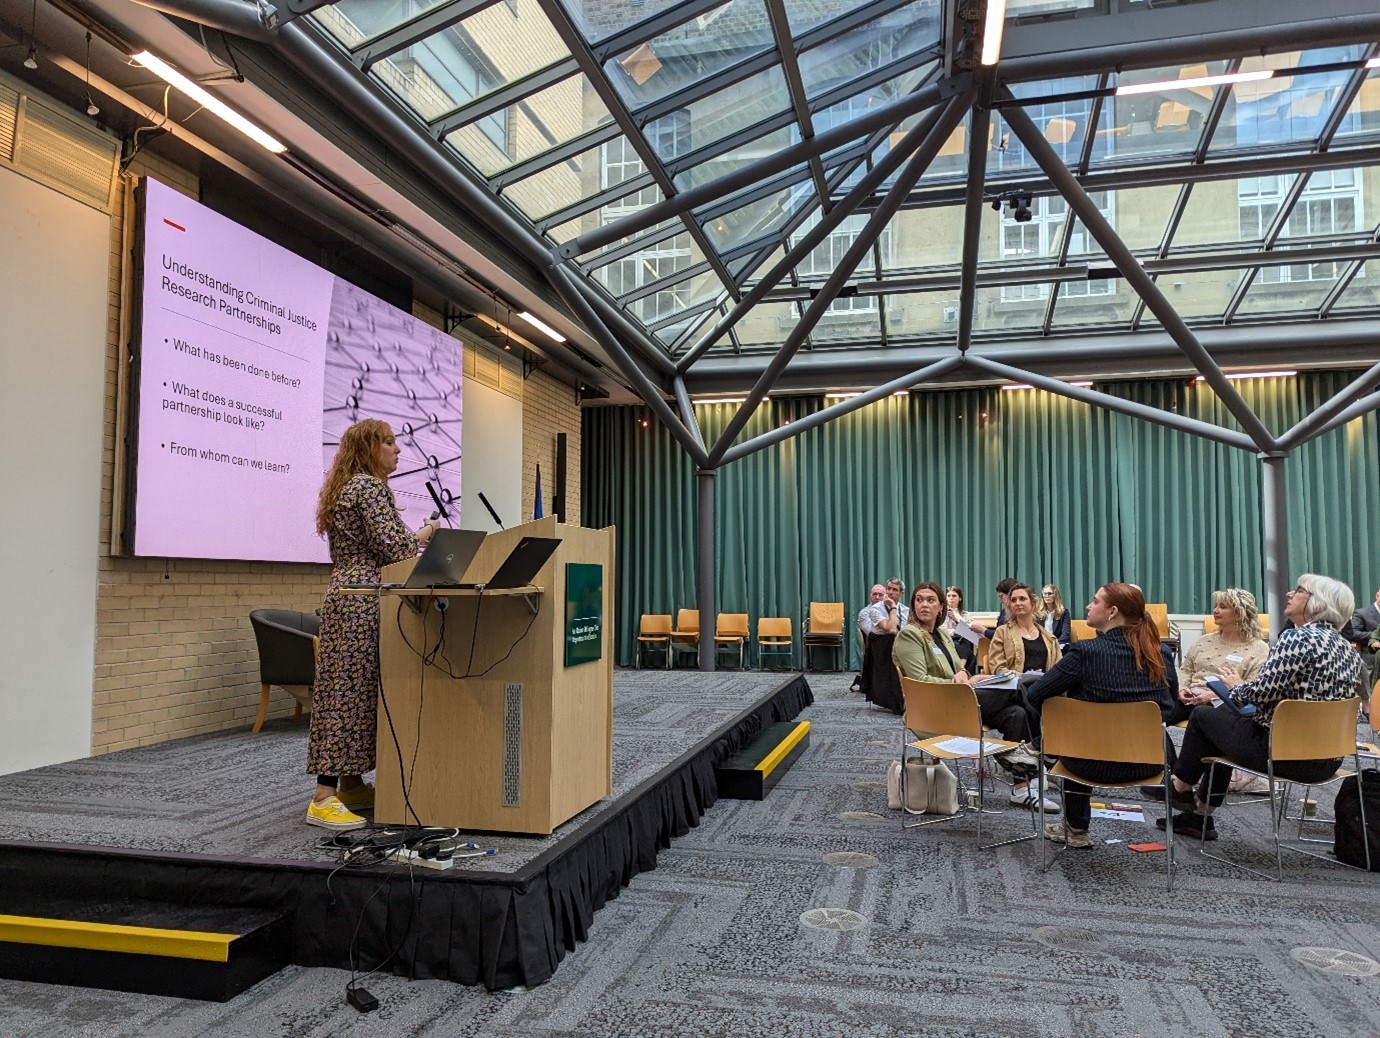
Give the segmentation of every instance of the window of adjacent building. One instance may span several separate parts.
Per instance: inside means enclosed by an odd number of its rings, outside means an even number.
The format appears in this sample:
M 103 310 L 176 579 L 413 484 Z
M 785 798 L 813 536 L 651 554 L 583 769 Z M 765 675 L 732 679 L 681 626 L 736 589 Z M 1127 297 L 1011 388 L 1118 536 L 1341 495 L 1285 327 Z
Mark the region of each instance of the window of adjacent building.
M 1312 173 L 1282 232 L 1281 240 L 1314 239 L 1325 242 L 1345 239 L 1360 230 L 1361 190 L 1356 169 L 1337 169 Z M 1238 186 L 1240 232 L 1243 241 L 1261 241 L 1276 217 L 1293 180 L 1289 175 L 1241 179 Z M 1259 277 L 1264 284 L 1336 279 L 1344 265 L 1337 262 L 1295 264 L 1261 269 Z

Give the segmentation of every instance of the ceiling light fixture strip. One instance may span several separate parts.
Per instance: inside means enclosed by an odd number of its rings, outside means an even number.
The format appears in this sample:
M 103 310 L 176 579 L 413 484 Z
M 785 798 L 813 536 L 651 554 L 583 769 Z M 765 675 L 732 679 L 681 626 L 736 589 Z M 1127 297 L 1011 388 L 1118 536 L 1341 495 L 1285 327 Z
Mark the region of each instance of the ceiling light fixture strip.
M 270 152 L 280 154 L 288 151 L 284 144 L 166 62 L 145 49 L 131 56 L 132 60 L 146 68 Z

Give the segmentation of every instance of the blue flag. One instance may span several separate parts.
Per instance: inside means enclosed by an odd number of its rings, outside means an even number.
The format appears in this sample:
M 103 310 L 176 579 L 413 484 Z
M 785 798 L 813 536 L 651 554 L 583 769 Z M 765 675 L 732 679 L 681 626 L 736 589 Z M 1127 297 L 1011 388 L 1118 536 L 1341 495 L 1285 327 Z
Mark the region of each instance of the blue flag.
M 541 476 L 539 463 L 536 467 L 536 477 L 535 498 L 533 518 L 534 520 L 543 518 L 544 513 L 543 509 Z

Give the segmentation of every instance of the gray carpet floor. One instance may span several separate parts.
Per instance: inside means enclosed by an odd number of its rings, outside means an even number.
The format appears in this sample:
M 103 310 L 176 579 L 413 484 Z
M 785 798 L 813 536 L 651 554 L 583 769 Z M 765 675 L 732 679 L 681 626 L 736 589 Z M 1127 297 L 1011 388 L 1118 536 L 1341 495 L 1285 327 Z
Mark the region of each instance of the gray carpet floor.
M 1380 878 L 1297 856 L 1287 857 L 1284 883 L 1269 883 L 1201 859 L 1184 847 L 1172 894 L 1164 891 L 1163 854 L 1134 854 L 1121 842 L 1155 838 L 1152 809 L 1141 823 L 1094 820 L 1094 849 L 1066 854 L 1045 873 L 1034 841 L 984 852 L 976 847 L 970 818 L 902 832 L 899 815 L 886 809 L 882 773 L 899 746 L 899 722 L 848 693 L 845 675 L 810 677 L 818 702 L 802 716 L 814 722 L 811 747 L 764 803 L 722 801 L 596 917 L 590 940 L 566 958 L 550 982 L 534 990 L 500 992 L 374 975 L 365 985 L 382 1001 L 378 1012 L 363 1017 L 343 1003 L 344 971 L 289 968 L 225 1005 L 0 981 L 0 1036 L 34 1038 L 221 1035 L 251 1038 L 388 1038 L 484 1035 L 492 1038 L 788 1035 L 806 1038 L 908 1036 L 1380 1036 Z M 1224 808 L 1217 847 L 1264 863 L 1268 819 L 1263 804 Z M 1014 808 L 990 819 L 992 835 L 1029 831 L 1029 816 Z M 801 917 L 822 908 L 835 929 L 811 928 Z
M 228 731 L 104 755 L 0 777 L 0 839 L 285 860 L 334 860 L 336 852 L 317 847 L 323 831 L 305 824 L 304 813 L 314 782 L 305 772 L 307 725 L 284 720 L 266 725 L 262 732 Z M 613 793 L 543 838 L 486 834 L 476 839 L 497 852 L 493 857 L 457 859 L 457 867 L 499 872 L 515 871 L 563 837 L 600 816 L 622 795 L 658 772 L 792 676 L 779 673 L 618 670 L 615 677 Z

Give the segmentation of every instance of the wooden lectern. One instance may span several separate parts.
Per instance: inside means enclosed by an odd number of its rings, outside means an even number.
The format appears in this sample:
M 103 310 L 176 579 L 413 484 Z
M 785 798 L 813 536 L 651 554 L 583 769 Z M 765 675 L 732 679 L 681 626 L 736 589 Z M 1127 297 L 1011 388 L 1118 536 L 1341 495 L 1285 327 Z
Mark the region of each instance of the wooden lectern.
M 487 581 L 523 536 L 557 537 L 562 542 L 526 590 L 384 590 L 379 628 L 382 680 L 378 728 L 375 820 L 387 824 L 413 824 L 544 835 L 612 792 L 612 699 L 613 691 L 614 529 L 596 530 L 561 524 L 551 517 L 488 535 L 466 571 L 465 582 Z M 567 567 L 573 563 L 602 567 L 601 658 L 567 667 Z M 384 569 L 384 582 L 404 581 L 416 560 L 407 560 Z M 585 650 L 594 637 L 585 623 Z

